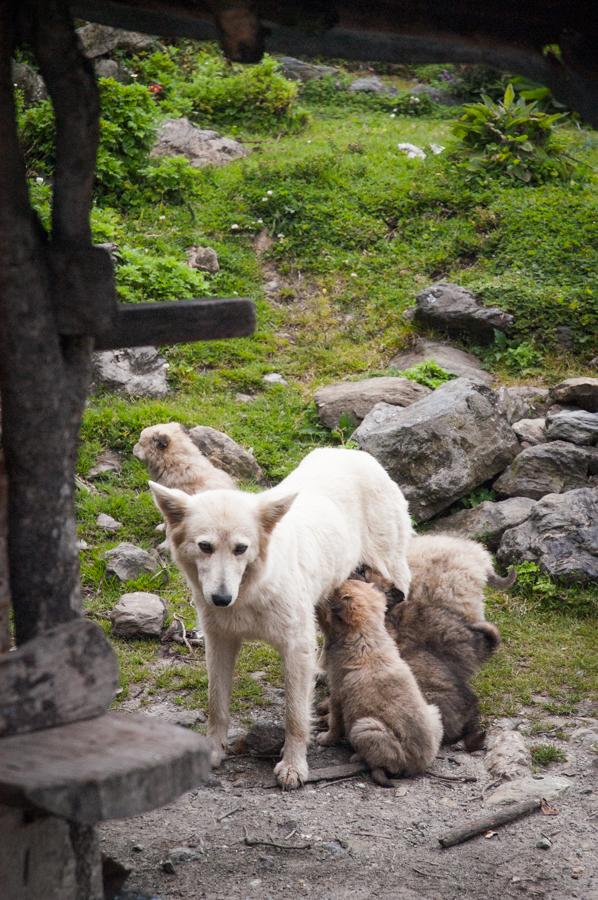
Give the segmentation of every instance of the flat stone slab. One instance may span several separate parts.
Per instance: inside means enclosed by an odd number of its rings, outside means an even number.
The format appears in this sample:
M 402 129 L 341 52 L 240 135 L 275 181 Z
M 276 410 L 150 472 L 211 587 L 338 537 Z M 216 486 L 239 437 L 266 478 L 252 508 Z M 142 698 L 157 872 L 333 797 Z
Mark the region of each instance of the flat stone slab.
M 586 377 L 580 377 L 567 379 L 549 390 L 553 403 L 576 406 L 591 412 L 598 412 L 598 378 Z
M 530 498 L 516 497 L 497 502 L 489 501 L 484 501 L 474 508 L 461 510 L 451 515 L 435 520 L 429 527 L 429 533 L 442 533 L 458 535 L 483 542 L 489 549 L 496 550 L 505 531 L 520 524 L 528 518 L 536 502 Z
M 341 416 L 346 414 L 356 427 L 379 401 L 396 406 L 405 407 L 431 393 L 429 388 L 402 377 L 376 377 L 352 382 L 342 382 L 328 385 L 318 389 L 314 396 L 319 418 L 322 424 L 331 429 L 338 426 Z
M 494 791 L 486 796 L 485 802 L 491 806 L 517 802 L 536 798 L 540 799 L 553 800 L 565 793 L 571 785 L 571 780 L 562 777 L 550 776 L 541 776 L 535 777 L 530 775 L 525 777 L 513 780 L 502 785 Z
M 598 412 L 590 412 L 585 410 L 569 409 L 563 409 L 547 415 L 546 422 L 546 436 L 548 440 L 563 440 L 579 445 L 596 445 L 598 441 Z
M 450 283 L 436 283 L 417 295 L 414 316 L 414 321 L 426 327 L 431 327 L 457 337 L 464 334 L 472 336 L 482 341 L 489 342 L 493 339 L 495 330 L 509 332 L 513 323 L 513 317 L 497 307 L 487 307 L 474 294 L 458 285 Z
M 198 786 L 208 778 L 210 770 L 209 755 L 206 739 L 186 729 L 163 723 L 149 717 L 112 712 L 96 718 L 31 733 L 3 738 L 0 742 L 0 803 L 38 809 L 75 822 L 89 825 L 105 820 L 134 816 L 167 804 L 181 794 Z
M 395 355 L 390 362 L 391 366 L 400 370 L 409 369 L 423 362 L 432 361 L 450 373 L 459 377 L 463 376 L 475 381 L 480 381 L 488 384 L 492 382 L 492 375 L 483 369 L 480 360 L 474 355 L 449 344 L 422 338 L 418 338 L 412 347 Z
M 525 448 L 494 483 L 493 488 L 500 495 L 510 497 L 517 496 L 538 499 L 548 494 L 564 492 L 589 486 L 589 478 L 598 462 L 598 452 L 593 448 L 579 447 L 564 441 L 554 441 Z

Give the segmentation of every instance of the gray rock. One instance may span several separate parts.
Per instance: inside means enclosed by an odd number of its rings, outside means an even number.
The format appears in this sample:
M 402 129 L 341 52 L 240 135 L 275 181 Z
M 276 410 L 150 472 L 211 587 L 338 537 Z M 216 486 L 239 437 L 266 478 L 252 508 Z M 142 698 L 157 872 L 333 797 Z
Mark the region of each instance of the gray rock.
M 539 499 L 547 494 L 560 493 L 588 486 L 588 481 L 598 454 L 593 448 L 578 447 L 563 441 L 555 441 L 525 448 L 494 483 L 493 488 L 501 496 L 515 496 Z
M 95 61 L 94 66 L 95 73 L 98 78 L 110 78 L 117 82 L 125 84 L 133 81 L 131 73 L 126 67 L 115 60 L 111 59 L 104 59 L 100 58 Z
M 577 445 L 594 445 L 598 443 L 598 412 L 589 412 L 585 410 L 568 410 L 564 409 L 553 413 L 549 412 L 546 421 L 546 435 L 549 440 L 562 440 L 571 442 Z
M 506 728 L 498 728 L 490 731 L 487 740 L 487 750 L 484 762 L 492 777 L 510 781 L 516 778 L 526 775 L 531 770 L 531 755 L 521 734 L 517 731 Z
M 353 93 L 366 92 L 364 93 L 391 94 L 397 94 L 397 90 L 389 86 L 383 82 L 376 75 L 357 78 L 350 84 L 348 90 Z
M 471 380 L 487 383 L 492 382 L 492 375 L 483 369 L 480 360 L 474 355 L 466 352 L 446 343 L 431 341 L 424 338 L 418 338 L 412 349 L 398 353 L 391 361 L 390 365 L 401 370 L 407 369 L 426 361 L 433 361 L 451 374 L 467 377 Z
M 107 574 L 114 574 L 123 582 L 137 579 L 141 575 L 145 573 L 153 573 L 159 568 L 160 564 L 158 557 L 128 542 L 123 542 L 103 555 L 107 562 L 106 569 Z
M 105 450 L 100 453 L 97 458 L 96 463 L 88 472 L 86 477 L 91 480 L 102 476 L 106 474 L 115 473 L 120 473 L 122 470 L 122 464 L 121 455 L 117 452 L 113 450 Z
M 284 377 L 279 373 L 268 373 L 263 376 L 262 380 L 267 384 L 272 384 L 287 385 L 288 383 Z
M 487 385 L 460 378 L 443 385 L 428 396 L 403 409 L 380 403 L 368 414 L 354 434 L 359 446 L 373 455 L 401 487 L 410 503 L 411 514 L 419 521 L 427 520 L 448 507 L 456 500 L 500 471 L 513 459 L 519 448 L 516 436 L 497 406 L 497 396 Z
M 546 776 L 539 778 L 528 776 L 505 783 L 485 797 L 485 802 L 492 806 L 523 801 L 536 798 L 541 799 L 552 800 L 564 794 L 570 788 L 570 780 L 562 777 Z
M 101 512 L 97 517 L 96 521 L 96 525 L 104 530 L 112 532 L 118 531 L 122 527 L 122 523 L 118 521 L 109 515 Z
M 536 842 L 536 848 L 540 849 L 547 850 L 553 845 L 549 838 L 543 837 Z
M 340 75 L 339 70 L 331 66 L 321 65 L 310 63 L 288 56 L 282 56 L 277 59 L 281 72 L 287 79 L 304 83 L 314 80 L 318 80 L 328 76 Z
M 420 84 L 409 88 L 409 92 L 412 96 L 428 98 L 431 102 L 447 106 L 451 106 L 460 105 L 461 100 L 449 91 L 445 89 L 440 88 L 427 84 Z
M 215 466 L 222 469 L 233 477 L 242 480 L 263 481 L 264 473 L 252 453 L 242 447 L 226 434 L 208 426 L 196 426 L 190 430 L 189 435 L 202 454 L 208 458 Z
M 598 378 L 582 377 L 566 379 L 565 381 L 550 389 L 550 397 L 554 403 L 579 407 L 590 412 L 598 412 Z
M 514 318 L 497 307 L 487 307 L 472 293 L 457 285 L 449 283 L 438 283 L 417 294 L 414 318 L 417 323 L 426 327 L 431 327 L 454 336 L 467 335 L 472 336 L 479 340 L 489 342 L 493 340 L 495 330 L 509 332 Z
M 165 615 L 165 606 L 160 597 L 154 594 L 145 592 L 131 592 L 123 595 L 111 612 L 110 616 L 114 633 L 121 636 L 134 637 L 159 636 L 163 627 Z
M 598 489 L 585 488 L 561 494 L 551 494 L 538 501 L 525 522 L 504 532 L 497 556 L 500 562 L 506 564 L 528 561 L 536 562 L 549 574 L 569 582 L 595 582 L 598 578 Z
M 29 65 L 21 62 L 12 62 L 12 79 L 14 84 L 23 91 L 24 99 L 27 106 L 37 103 L 48 98 L 48 94 L 46 86 L 42 76 Z
M 152 703 L 143 709 L 144 714 L 152 717 L 159 718 L 163 721 L 183 727 L 192 728 L 206 721 L 206 715 L 201 709 L 187 709 L 176 705 L 167 701 L 162 701 L 157 703 Z M 148 596 L 157 596 L 149 594 Z
M 176 847 L 169 851 L 169 858 L 174 863 L 181 863 L 198 860 L 202 855 L 201 851 L 190 847 L 180 846 L 182 847 Z
M 549 407 L 550 402 L 548 389 L 540 387 L 524 385 L 525 386 L 501 387 L 498 391 L 499 403 L 508 421 L 512 424 L 522 419 L 543 417 Z
M 156 141 L 149 156 L 156 157 L 179 155 L 185 156 L 194 167 L 203 167 L 209 165 L 222 165 L 248 155 L 248 150 L 235 140 L 221 136 L 216 131 L 201 129 L 193 125 L 186 117 L 165 120 L 160 127 L 157 136 Z
M 314 396 L 320 421 L 329 428 L 336 428 L 342 414 L 347 414 L 357 426 L 376 404 L 382 401 L 394 406 L 405 407 L 431 393 L 430 389 L 402 377 L 378 377 L 352 382 L 343 382 L 329 385 L 317 390 Z
M 77 539 L 76 544 L 77 550 L 82 551 L 88 550 L 89 548 L 89 544 L 83 539 Z
M 496 550 L 505 531 L 520 524 L 528 518 L 536 502 L 530 498 L 517 497 L 498 502 L 485 501 L 472 509 L 465 509 L 443 518 L 434 521 L 429 528 L 430 533 L 441 533 L 454 534 L 483 542 L 490 550 Z
M 132 396 L 162 397 L 168 393 L 167 372 L 167 364 L 154 347 L 136 347 L 98 352 L 93 355 L 93 380 L 96 387 L 100 386 Z
M 117 49 L 134 52 L 151 47 L 157 41 L 154 37 L 132 31 L 128 31 L 94 23 L 89 23 L 77 29 L 76 31 L 86 56 L 92 59 L 106 55 Z
M 214 274 L 218 272 L 220 268 L 217 254 L 215 250 L 209 247 L 192 246 L 187 251 L 187 263 L 189 267 Z
M 105 242 L 99 244 L 93 245 L 98 248 L 105 250 L 109 255 L 113 263 L 117 263 L 119 258 L 119 249 L 118 245 L 114 242 Z
M 530 445 L 535 445 L 545 443 L 547 439 L 546 430 L 546 419 L 542 418 L 529 419 L 525 418 L 519 420 L 512 425 L 513 429 L 520 440 L 525 442 Z

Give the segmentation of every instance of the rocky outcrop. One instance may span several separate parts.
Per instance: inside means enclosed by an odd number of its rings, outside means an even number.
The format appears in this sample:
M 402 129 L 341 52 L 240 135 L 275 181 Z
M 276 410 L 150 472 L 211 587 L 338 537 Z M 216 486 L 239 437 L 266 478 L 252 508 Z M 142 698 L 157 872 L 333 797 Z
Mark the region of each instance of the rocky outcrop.
M 123 595 L 110 613 L 113 631 L 115 634 L 126 637 L 154 637 L 159 636 L 163 628 L 166 610 L 163 602 L 158 595 L 145 592 L 131 592 Z
M 212 130 L 201 129 L 195 126 L 186 118 L 164 120 L 158 131 L 156 141 L 150 153 L 150 157 L 157 157 L 179 155 L 185 156 L 193 166 L 198 168 L 210 165 L 220 166 L 248 155 L 246 148 L 238 142 L 232 139 L 224 137 Z
M 438 283 L 421 292 L 416 298 L 414 317 L 416 323 L 444 332 L 452 336 L 468 335 L 482 341 L 489 342 L 493 340 L 495 330 L 509 332 L 513 322 L 513 317 L 497 307 L 487 307 L 472 293 L 457 285 L 449 283 Z
M 549 412 L 546 421 L 546 436 L 548 440 L 563 440 L 578 445 L 594 445 L 598 443 L 598 412 L 589 412 L 585 410 L 569 409 L 564 409 L 553 413 Z
M 354 425 L 358 425 L 378 402 L 383 402 L 395 406 L 404 407 L 430 394 L 430 389 L 404 378 L 398 377 L 378 377 L 352 382 L 343 382 L 325 386 L 316 391 L 315 400 L 320 422 L 329 428 L 336 428 L 342 415 L 347 415 Z
M 479 359 L 475 356 L 449 344 L 418 338 L 410 349 L 396 354 L 392 359 L 390 365 L 400 370 L 409 369 L 423 362 L 432 361 L 453 375 L 466 377 L 473 381 L 492 382 L 492 375 L 484 370 Z
M 521 497 L 517 497 L 498 502 L 484 501 L 474 508 L 461 510 L 451 515 L 435 520 L 429 527 L 429 533 L 441 533 L 454 534 L 483 542 L 490 550 L 496 550 L 500 543 L 502 536 L 506 530 L 520 524 L 528 518 L 536 502 L 532 499 Z
M 189 435 L 202 454 L 207 457 L 212 464 L 225 471 L 234 478 L 243 481 L 252 481 L 261 482 L 264 478 L 264 474 L 252 453 L 242 447 L 226 434 L 208 426 L 196 426 L 189 431 Z
M 550 575 L 569 582 L 596 583 L 598 579 L 598 489 L 584 488 L 561 494 L 550 494 L 537 502 L 526 521 L 504 533 L 498 552 L 499 562 L 506 564 L 528 561 L 536 562 Z
M 584 377 L 566 379 L 565 381 L 550 389 L 550 396 L 553 403 L 579 407 L 590 412 L 598 412 L 598 378 Z
M 505 468 L 520 449 L 517 438 L 498 406 L 496 393 L 485 385 L 460 378 L 443 385 L 427 397 L 403 409 L 381 402 L 368 414 L 353 435 L 361 448 L 372 454 L 380 462 L 402 489 L 410 502 L 410 509 L 416 520 L 426 520 L 452 505 L 455 501 Z
M 305 83 L 314 80 L 319 80 L 325 77 L 339 75 L 339 70 L 333 67 L 311 63 L 288 56 L 277 57 L 278 63 L 282 74 L 289 80 Z
M 95 23 L 89 23 L 79 28 L 76 32 L 86 56 L 91 59 L 107 55 L 117 49 L 133 53 L 149 48 L 156 42 L 156 38 L 145 34 L 111 27 Z
M 497 392 L 500 406 L 510 424 L 524 419 L 543 417 L 551 404 L 548 389 L 540 387 L 524 385 L 524 386 L 500 387 Z
M 167 364 L 154 347 L 136 347 L 98 352 L 93 355 L 93 381 L 95 387 L 102 387 L 132 396 L 162 397 L 168 393 L 167 372 Z
M 499 495 L 510 497 L 518 496 L 539 499 L 547 494 L 560 493 L 588 486 L 588 480 L 598 464 L 598 452 L 593 448 L 584 448 L 562 441 L 554 441 L 524 449 L 512 463 L 494 483 L 493 488 Z

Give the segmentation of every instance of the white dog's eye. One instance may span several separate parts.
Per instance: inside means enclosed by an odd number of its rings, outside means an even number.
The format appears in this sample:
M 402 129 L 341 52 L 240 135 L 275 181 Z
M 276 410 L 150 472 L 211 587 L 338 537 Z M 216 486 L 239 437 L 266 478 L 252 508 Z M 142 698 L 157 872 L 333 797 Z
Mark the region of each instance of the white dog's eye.
M 198 542 L 199 549 L 203 552 L 207 554 L 212 554 L 214 551 L 214 546 L 209 542 L 203 541 Z
M 239 556 L 244 554 L 248 548 L 248 545 L 247 545 L 240 543 L 235 545 L 234 550 L 234 554 Z

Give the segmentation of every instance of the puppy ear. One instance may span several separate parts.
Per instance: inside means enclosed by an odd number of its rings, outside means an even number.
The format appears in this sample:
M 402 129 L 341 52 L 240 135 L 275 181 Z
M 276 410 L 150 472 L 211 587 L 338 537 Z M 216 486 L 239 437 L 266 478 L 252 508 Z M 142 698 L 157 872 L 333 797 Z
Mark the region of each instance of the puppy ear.
M 170 443 L 170 437 L 165 434 L 156 434 L 153 439 L 154 443 L 157 447 L 161 449 L 165 449 Z
M 276 525 L 288 511 L 298 494 L 292 494 L 280 499 L 272 500 L 260 503 L 259 512 L 260 523 L 263 530 L 266 534 L 270 534 Z
M 180 523 L 184 517 L 188 504 L 188 495 L 181 490 L 168 488 L 156 482 L 150 481 L 148 483 L 153 496 L 154 502 L 162 514 L 167 524 L 173 527 Z

